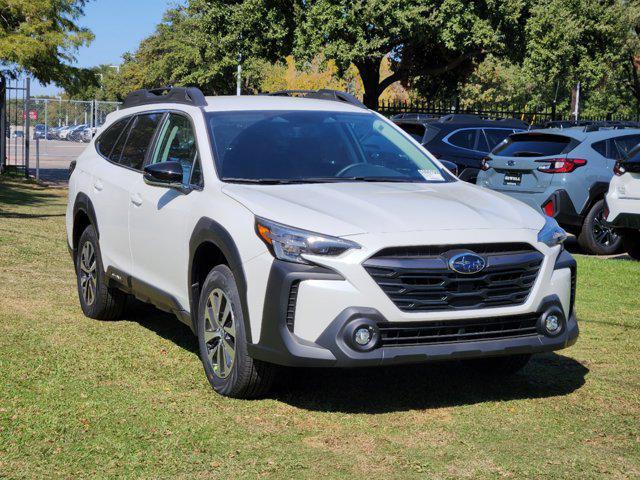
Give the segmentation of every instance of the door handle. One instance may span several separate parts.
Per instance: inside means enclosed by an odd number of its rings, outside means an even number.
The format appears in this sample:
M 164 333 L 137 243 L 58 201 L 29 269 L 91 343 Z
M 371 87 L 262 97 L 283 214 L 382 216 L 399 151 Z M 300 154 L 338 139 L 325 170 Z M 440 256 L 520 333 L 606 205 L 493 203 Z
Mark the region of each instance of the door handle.
M 131 203 L 138 207 L 142 205 L 143 201 L 141 196 L 137 193 L 131 195 Z
M 94 186 L 95 190 L 100 191 L 102 191 L 104 187 L 102 182 L 99 180 L 97 180 L 94 182 Z

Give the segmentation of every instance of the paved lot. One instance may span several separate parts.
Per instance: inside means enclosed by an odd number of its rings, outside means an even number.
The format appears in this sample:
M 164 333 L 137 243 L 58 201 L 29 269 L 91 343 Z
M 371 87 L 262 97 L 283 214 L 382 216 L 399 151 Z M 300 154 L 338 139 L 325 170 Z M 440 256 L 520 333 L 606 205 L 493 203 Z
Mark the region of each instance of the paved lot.
M 40 140 L 39 143 L 40 160 L 39 164 L 40 170 L 40 179 L 48 183 L 62 184 L 66 183 L 68 175 L 69 164 L 78 157 L 87 146 L 87 144 L 83 143 L 70 142 L 57 140 Z M 24 166 L 23 142 L 23 138 L 9 139 L 7 151 L 8 156 L 7 163 L 10 166 L 15 165 L 20 166 Z M 36 173 L 37 158 L 36 151 L 36 141 L 31 139 L 30 146 L 29 164 L 30 170 L 30 175 L 35 177 Z

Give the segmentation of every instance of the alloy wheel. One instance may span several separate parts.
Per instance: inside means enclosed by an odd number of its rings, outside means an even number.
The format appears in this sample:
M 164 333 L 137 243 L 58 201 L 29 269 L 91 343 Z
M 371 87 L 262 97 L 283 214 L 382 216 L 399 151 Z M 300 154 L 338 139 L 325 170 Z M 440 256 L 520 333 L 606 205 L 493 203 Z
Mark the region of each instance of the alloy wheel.
M 601 209 L 594 218 L 593 229 L 594 240 L 601 246 L 608 247 L 619 241 L 619 235 L 606 222 L 604 218 L 604 209 Z
M 224 378 L 228 377 L 232 370 L 233 365 L 235 361 L 235 342 L 236 338 L 235 319 L 232 309 L 231 303 L 228 297 L 221 289 L 217 288 L 212 291 L 208 296 L 204 316 L 204 339 L 207 349 L 207 356 L 215 375 L 220 378 Z
M 94 303 L 96 296 L 97 274 L 96 252 L 93 244 L 89 241 L 84 243 L 81 251 L 80 264 L 80 284 L 84 301 L 89 306 Z

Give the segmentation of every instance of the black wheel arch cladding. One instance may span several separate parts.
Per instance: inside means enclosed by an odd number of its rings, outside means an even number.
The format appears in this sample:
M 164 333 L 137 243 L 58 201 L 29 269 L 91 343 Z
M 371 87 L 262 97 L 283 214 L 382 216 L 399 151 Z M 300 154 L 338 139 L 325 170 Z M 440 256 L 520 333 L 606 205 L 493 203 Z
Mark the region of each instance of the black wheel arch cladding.
M 83 232 L 79 228 L 78 222 L 81 215 L 87 216 L 89 222 L 95 229 L 97 238 L 100 238 L 99 226 L 93 205 L 89 197 L 83 192 L 78 193 L 74 202 L 73 213 L 72 236 L 72 244 L 68 246 L 71 257 L 75 259 L 77 252 L 78 245 L 77 244 Z
M 191 316 L 194 332 L 196 327 L 201 286 L 193 281 L 194 258 L 199 247 L 206 243 L 211 243 L 221 251 L 227 261 L 227 265 L 234 275 L 239 294 L 245 329 L 245 335 L 248 343 L 252 343 L 250 321 L 247 299 L 247 284 L 239 251 L 231 235 L 221 224 L 207 217 L 202 217 L 195 226 L 189 242 L 188 287 Z

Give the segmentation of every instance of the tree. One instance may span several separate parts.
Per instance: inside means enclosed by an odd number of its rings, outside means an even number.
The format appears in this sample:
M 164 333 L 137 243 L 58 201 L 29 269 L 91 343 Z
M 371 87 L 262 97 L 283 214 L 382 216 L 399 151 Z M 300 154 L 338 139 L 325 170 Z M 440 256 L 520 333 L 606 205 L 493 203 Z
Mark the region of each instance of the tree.
M 528 82 L 536 87 L 532 92 L 536 103 L 551 104 L 557 95 L 560 100 L 558 104 L 562 110 L 568 110 L 571 96 L 571 90 L 577 82 L 581 83 L 581 102 L 586 107 L 583 111 L 585 116 L 598 116 L 627 110 L 629 99 L 624 93 L 623 66 L 628 60 L 625 56 L 625 42 L 629 34 L 626 11 L 629 6 L 620 0 L 543 0 L 531 8 L 531 17 L 526 26 L 526 37 L 527 51 L 523 66 Z
M 235 91 L 235 71 L 240 60 L 243 67 L 244 89 L 255 90 L 259 89 L 260 73 L 265 63 L 283 59 L 291 52 L 295 25 L 294 17 L 297 7 L 294 0 L 191 0 L 184 6 L 173 8 L 167 11 L 162 22 L 151 36 L 143 40 L 136 52 L 125 56 L 118 85 L 115 89 L 118 98 L 122 98 L 128 91 L 138 88 L 166 85 L 186 85 L 197 86 L 208 94 L 228 94 Z
M 374 108 L 381 93 L 394 82 L 400 81 L 406 83 L 419 78 L 431 78 L 431 82 L 439 76 L 468 67 L 473 60 L 491 51 L 504 55 L 506 44 L 519 44 L 513 40 L 523 36 L 521 17 L 526 10 L 526 1 L 516 0 L 483 1 L 445 0 L 314 0 L 306 2 L 303 20 L 296 34 L 296 53 L 301 57 L 306 54 L 322 52 L 327 58 L 335 60 L 341 69 L 352 63 L 358 68 L 364 87 L 364 103 Z M 391 74 L 384 78 L 380 77 L 380 64 L 386 57 L 392 62 Z M 521 49 L 513 48 L 509 54 L 516 55 Z
M 93 37 L 90 31 L 77 25 L 77 21 L 82 15 L 86 0 L 3 0 L 0 4 L 0 68 L 3 74 L 14 78 L 24 71 L 44 83 L 55 82 L 68 90 L 72 90 L 95 79 L 89 71 L 73 67 L 69 65 L 75 60 L 74 55 L 78 48 L 91 42 Z

